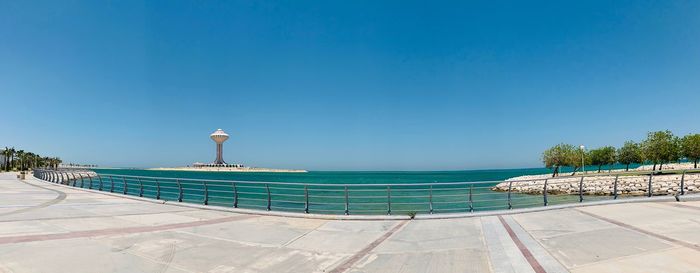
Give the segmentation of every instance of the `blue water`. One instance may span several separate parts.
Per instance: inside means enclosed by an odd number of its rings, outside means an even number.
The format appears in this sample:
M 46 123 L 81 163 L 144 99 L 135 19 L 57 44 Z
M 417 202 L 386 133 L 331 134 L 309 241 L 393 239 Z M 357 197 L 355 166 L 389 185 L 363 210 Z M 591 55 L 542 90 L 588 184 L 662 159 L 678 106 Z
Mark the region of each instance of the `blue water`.
M 478 170 L 458 171 L 312 171 L 305 173 L 259 173 L 225 172 L 177 171 L 167 171 L 132 169 L 95 169 L 99 173 L 121 174 L 125 175 L 204 179 L 229 180 L 275 182 L 314 183 L 343 184 L 366 184 L 375 183 L 379 184 L 396 183 L 456 182 L 487 181 L 503 180 L 514 176 L 551 173 L 548 169 L 539 168 L 523 169 Z
M 437 213 L 476 211 L 487 210 L 541 206 L 543 202 L 542 196 L 519 194 L 513 194 L 509 200 L 504 192 L 493 192 L 490 187 L 505 179 L 523 175 L 548 174 L 550 170 L 543 168 L 526 168 L 520 169 L 471 170 L 465 171 L 312 171 L 305 173 L 253 173 L 231 172 L 169 171 L 133 169 L 95 169 L 99 175 L 123 175 L 162 178 L 156 179 L 119 178 L 111 180 L 104 176 L 104 189 L 119 192 L 125 191 L 129 194 L 174 201 L 182 198 L 182 202 L 201 203 L 222 206 L 235 206 L 245 208 L 303 212 L 308 201 L 309 213 L 344 214 L 347 205 L 349 214 L 428 213 L 432 210 Z M 227 182 L 211 182 L 189 181 L 185 179 L 201 179 L 235 181 L 279 182 L 298 183 L 298 185 L 252 184 Z M 441 182 L 482 182 L 491 181 L 472 185 L 444 186 L 410 186 L 409 184 Z M 578 201 L 572 196 L 553 196 L 549 199 L 551 204 Z M 393 187 L 390 191 L 384 186 L 380 187 L 375 184 L 399 184 L 409 185 Z M 350 188 L 347 194 L 339 184 L 361 184 Z M 182 185 L 177 185 L 175 181 L 164 178 L 179 178 Z M 303 184 L 319 184 L 305 189 Z M 82 187 L 89 187 L 88 183 L 82 183 Z M 433 197 L 428 197 L 433 190 Z

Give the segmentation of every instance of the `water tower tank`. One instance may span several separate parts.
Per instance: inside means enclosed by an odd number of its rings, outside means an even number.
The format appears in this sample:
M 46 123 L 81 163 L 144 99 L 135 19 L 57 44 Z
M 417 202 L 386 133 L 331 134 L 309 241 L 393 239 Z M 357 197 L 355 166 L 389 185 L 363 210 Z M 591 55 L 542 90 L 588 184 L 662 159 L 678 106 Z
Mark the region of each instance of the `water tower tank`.
M 218 129 L 210 135 L 211 139 L 216 143 L 217 149 L 217 154 L 216 159 L 213 164 L 221 164 L 225 165 L 226 164 L 224 160 L 223 159 L 223 144 L 229 137 L 230 136 L 221 129 Z

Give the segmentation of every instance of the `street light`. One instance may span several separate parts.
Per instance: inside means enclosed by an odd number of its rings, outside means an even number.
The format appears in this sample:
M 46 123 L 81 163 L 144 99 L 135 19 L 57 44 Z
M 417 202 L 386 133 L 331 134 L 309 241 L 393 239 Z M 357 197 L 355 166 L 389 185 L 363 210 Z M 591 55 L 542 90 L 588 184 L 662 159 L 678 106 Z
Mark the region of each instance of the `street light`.
M 584 176 L 585 174 L 585 163 L 584 159 L 585 155 L 585 147 L 584 145 L 580 145 L 582 162 L 582 172 Z

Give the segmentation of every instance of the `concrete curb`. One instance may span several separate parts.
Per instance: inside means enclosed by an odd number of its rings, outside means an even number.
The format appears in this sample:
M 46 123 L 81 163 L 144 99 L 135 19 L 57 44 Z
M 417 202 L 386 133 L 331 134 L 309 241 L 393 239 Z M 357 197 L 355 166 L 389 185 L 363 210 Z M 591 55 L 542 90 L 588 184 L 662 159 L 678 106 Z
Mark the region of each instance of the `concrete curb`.
M 140 201 L 152 203 L 199 209 L 265 216 L 271 216 L 297 218 L 331 220 L 410 220 L 411 218 L 407 215 L 340 215 L 308 214 L 292 212 L 272 211 L 266 211 L 250 209 L 233 208 L 210 205 L 197 204 L 162 200 L 156 200 L 148 198 L 101 191 L 92 189 L 79 188 L 71 186 L 49 182 L 32 177 L 28 177 L 24 180 L 31 180 L 71 189 Z M 449 219 L 517 214 L 537 212 L 561 209 L 594 206 L 614 204 L 640 203 L 647 202 L 677 202 L 700 201 L 700 194 L 693 194 L 678 196 L 678 201 L 675 196 L 632 197 L 613 200 L 594 201 L 579 203 L 564 204 L 539 207 L 514 209 L 510 210 L 500 210 L 477 212 L 461 213 L 419 214 L 415 216 L 415 220 Z

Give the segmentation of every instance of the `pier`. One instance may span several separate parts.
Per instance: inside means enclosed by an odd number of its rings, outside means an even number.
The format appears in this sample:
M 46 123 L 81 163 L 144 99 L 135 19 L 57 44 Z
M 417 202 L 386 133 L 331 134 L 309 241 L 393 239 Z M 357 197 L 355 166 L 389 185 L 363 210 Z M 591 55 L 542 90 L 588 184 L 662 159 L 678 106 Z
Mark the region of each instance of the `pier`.
M 631 272 L 686 272 L 700 267 L 700 202 L 690 197 L 678 202 L 655 198 L 642 202 L 573 207 L 541 211 L 448 219 L 402 220 L 343 220 L 311 219 L 231 212 L 129 196 L 125 196 L 49 183 L 30 177 L 20 181 L 14 173 L 1 173 L 0 178 L 0 272 L 94 272 L 98 267 L 100 272 Z

